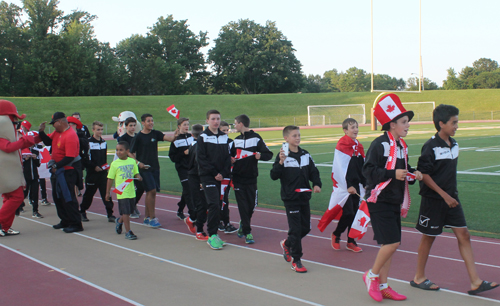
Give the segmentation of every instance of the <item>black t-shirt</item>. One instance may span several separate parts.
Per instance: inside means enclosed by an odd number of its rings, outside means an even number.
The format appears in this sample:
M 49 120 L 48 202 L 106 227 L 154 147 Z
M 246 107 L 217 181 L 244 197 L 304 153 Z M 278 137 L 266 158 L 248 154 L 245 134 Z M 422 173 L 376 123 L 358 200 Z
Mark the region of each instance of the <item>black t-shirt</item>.
M 130 146 L 132 143 L 132 139 L 133 141 L 134 136 L 130 136 L 129 134 L 125 133 L 125 134 L 117 138 L 118 143 L 120 141 L 124 141 L 128 143 Z M 136 133 L 135 135 L 137 135 Z
M 152 170 L 159 170 L 160 168 L 158 160 L 158 141 L 164 141 L 164 135 L 161 131 L 153 130 L 149 133 L 145 134 L 141 131 L 133 138 L 131 146 L 130 152 L 136 154 L 136 159 L 142 163 L 151 166 L 149 169 Z

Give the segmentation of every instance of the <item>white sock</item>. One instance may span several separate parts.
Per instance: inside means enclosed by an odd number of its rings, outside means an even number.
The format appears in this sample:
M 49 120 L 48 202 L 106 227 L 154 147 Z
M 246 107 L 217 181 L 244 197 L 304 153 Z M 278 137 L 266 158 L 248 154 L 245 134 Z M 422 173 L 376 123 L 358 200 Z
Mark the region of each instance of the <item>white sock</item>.
M 388 288 L 388 284 L 386 283 L 382 284 L 379 285 L 380 290 L 384 290 L 384 289 Z
M 378 276 L 380 275 L 372 273 L 372 271 L 370 268 L 368 275 L 368 277 L 372 278 L 376 277 L 380 277 Z

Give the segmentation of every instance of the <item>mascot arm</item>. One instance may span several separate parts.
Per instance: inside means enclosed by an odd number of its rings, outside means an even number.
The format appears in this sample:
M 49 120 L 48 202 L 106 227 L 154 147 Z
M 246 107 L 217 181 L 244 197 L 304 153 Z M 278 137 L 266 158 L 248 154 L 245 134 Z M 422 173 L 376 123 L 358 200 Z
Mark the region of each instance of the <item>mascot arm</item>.
M 0 150 L 5 151 L 3 152 L 9 153 L 22 149 L 32 147 L 35 143 L 35 138 L 32 136 L 23 136 L 18 140 L 14 142 L 10 142 L 10 141 L 4 138 L 0 138 Z

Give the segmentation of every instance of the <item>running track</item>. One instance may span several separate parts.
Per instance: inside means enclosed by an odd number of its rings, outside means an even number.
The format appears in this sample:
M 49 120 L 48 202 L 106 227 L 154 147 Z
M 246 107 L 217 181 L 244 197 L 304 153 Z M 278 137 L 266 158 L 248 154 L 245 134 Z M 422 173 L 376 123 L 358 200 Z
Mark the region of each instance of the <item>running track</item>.
M 12 240 L 21 240 L 25 237 L 22 233 L 19 237 L 0 237 L 0 265 L 2 273 L 7 274 L 9 279 L 3 282 L 0 297 L 0 305 L 21 305 L 34 304 L 45 305 L 57 302 L 68 302 L 74 305 L 117 305 L 138 304 L 128 298 L 82 279 L 77 275 L 72 275 L 45 263 L 43 258 L 25 255 L 22 249 L 19 251 L 9 246 Z M 359 244 L 363 249 L 362 253 L 355 254 L 344 249 L 335 252 L 331 247 L 329 235 L 336 224 L 331 224 L 323 234 L 316 227 L 319 217 L 313 216 L 311 233 L 303 240 L 304 255 L 303 260 L 307 268 L 312 262 L 353 272 L 359 272 L 357 277 L 371 266 L 379 248 L 372 239 L 371 228 Z M 445 233 L 437 239 L 433 247 L 427 268 L 427 277 L 446 290 L 462 296 L 469 288 L 468 276 L 458 251 L 457 242 L 453 235 Z M 285 211 L 257 208 L 252 221 L 256 244 L 248 246 L 234 234 L 230 235 L 220 234 L 228 244 L 240 245 L 268 253 L 281 254 L 279 241 L 286 237 L 287 225 Z M 396 281 L 408 283 L 413 277 L 420 234 L 410 228 L 403 228 L 402 244 L 394 257 L 390 276 Z M 498 259 L 500 252 L 500 241 L 493 239 L 473 237 L 473 248 L 478 271 L 481 278 L 492 281 L 500 282 L 500 263 Z M 190 236 L 184 223 L 175 218 L 175 214 L 179 197 L 159 194 L 157 198 L 157 216 L 165 229 L 170 232 L 181 233 L 185 236 Z M 93 227 L 99 215 L 104 215 L 105 211 L 101 201 L 96 197 L 90 211 L 91 222 L 84 223 L 84 227 L 89 228 Z M 495 289 L 482 295 L 477 301 L 482 300 L 495 304 L 500 303 L 500 289 Z M 236 206 L 231 204 L 231 220 L 236 223 L 239 219 Z M 41 207 L 42 214 L 55 214 L 55 209 L 53 205 L 49 207 Z M 366 294 L 361 281 L 355 283 L 360 294 Z M 32 221 L 29 211 L 20 218 Z M 408 285 L 400 292 L 405 293 L 411 290 L 420 290 L 412 288 Z M 288 264 L 283 261 L 283 269 L 289 269 Z M 45 235 L 50 235 L 54 230 L 47 229 Z M 44 218 L 35 221 L 46 223 Z M 231 252 L 230 247 L 221 252 Z M 139 207 L 143 211 L 143 199 Z M 340 247 L 345 248 L 345 240 Z M 132 224 L 133 229 L 140 225 Z M 19 226 L 13 228 L 23 231 Z M 36 238 L 41 242 L 43 236 Z M 68 239 L 70 234 L 63 237 Z M 430 292 L 426 294 L 440 294 Z M 315 271 L 310 269 L 309 274 Z

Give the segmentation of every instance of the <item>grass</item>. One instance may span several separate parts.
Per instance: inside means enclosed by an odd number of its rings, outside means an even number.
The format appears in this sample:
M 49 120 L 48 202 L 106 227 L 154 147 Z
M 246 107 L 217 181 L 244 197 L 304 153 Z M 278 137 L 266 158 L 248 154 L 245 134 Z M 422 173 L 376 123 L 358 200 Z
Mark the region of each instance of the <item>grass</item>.
M 465 212 L 469 228 L 474 235 L 489 237 L 500 238 L 500 229 L 497 225 L 500 215 L 497 202 L 498 190 L 500 186 L 500 176 L 488 176 L 480 174 L 458 174 L 458 188 L 461 202 Z M 484 167 L 491 168 L 480 169 L 474 172 L 489 172 L 500 171 L 500 164 L 498 160 L 500 129 L 500 123 L 462 123 L 456 137 L 461 149 L 458 170 L 462 171 Z M 336 142 L 343 134 L 340 128 L 333 129 L 305 129 L 301 131 L 302 141 L 301 146 L 311 153 L 316 163 L 324 166 L 318 166 L 323 184 L 322 193 L 314 194 L 310 203 L 313 215 L 322 215 L 327 208 L 331 192 L 331 163 Z M 269 174 L 272 164 L 260 162 L 258 183 L 259 191 L 259 206 L 277 209 L 283 209 L 283 204 L 280 198 L 280 181 L 272 181 Z M 435 132 L 432 125 L 413 125 L 406 140 L 409 146 L 410 165 L 416 166 L 421 147 Z M 181 195 L 181 187 L 173 163 L 168 159 L 160 158 L 162 192 Z M 411 208 L 407 218 L 403 220 L 403 225 L 412 227 L 416 224 L 420 202 L 419 187 L 417 183 L 410 188 L 412 200 Z M 275 154 L 279 151 L 282 141 L 281 131 L 264 131 L 260 133 L 270 148 Z M 371 131 L 366 127 L 361 127 L 358 139 L 362 142 L 367 151 L 371 142 L 381 132 Z M 167 156 L 169 143 L 160 143 L 160 155 Z M 230 203 L 235 203 L 234 194 L 230 193 Z M 108 147 L 113 148 L 114 144 L 110 142 Z M 232 138 L 237 136 L 233 133 Z
M 348 93 L 290 94 L 254 95 L 209 95 L 157 96 L 117 96 L 95 97 L 12 97 L 4 98 L 15 103 L 19 111 L 28 115 L 27 119 L 35 126 L 44 121 L 49 120 L 55 111 L 62 111 L 68 115 L 76 111 L 81 112 L 83 124 L 90 125 L 96 119 L 108 125 L 108 133 L 113 133 L 116 125 L 111 119 L 122 111 L 127 110 L 135 112 L 138 117 L 144 113 L 150 113 L 154 115 L 157 129 L 165 131 L 175 128 L 175 119 L 164 110 L 173 103 L 177 106 L 181 115 L 190 118 L 192 123 L 199 123 L 204 121 L 206 111 L 214 108 L 221 111 L 223 120 L 228 120 L 232 123 L 234 117 L 243 113 L 249 115 L 254 126 L 258 126 L 259 120 L 262 126 L 284 126 L 290 124 L 307 125 L 307 105 L 365 104 L 367 114 L 379 93 L 361 92 L 350 92 Z M 496 111 L 495 118 L 500 120 L 500 89 L 483 89 L 482 90 L 428 91 L 419 94 L 411 93 L 397 93 L 403 102 L 435 101 L 437 105 L 441 103 L 455 105 L 460 108 L 462 114 L 461 119 L 491 119 L 491 112 Z

